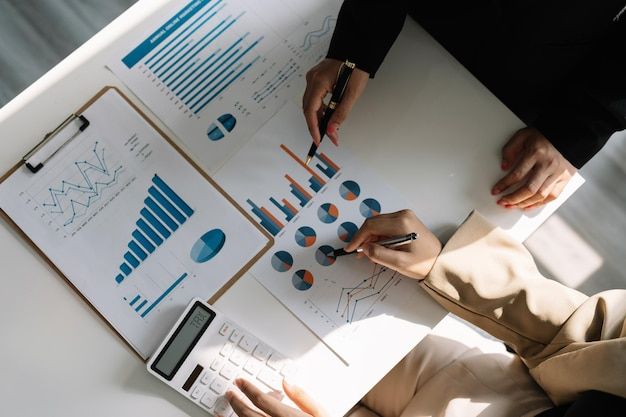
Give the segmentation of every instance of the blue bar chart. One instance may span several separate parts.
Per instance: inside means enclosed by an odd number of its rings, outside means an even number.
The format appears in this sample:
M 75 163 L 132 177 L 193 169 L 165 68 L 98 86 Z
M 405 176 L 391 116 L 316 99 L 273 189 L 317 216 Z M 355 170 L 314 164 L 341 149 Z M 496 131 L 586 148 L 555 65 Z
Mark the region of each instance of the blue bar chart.
M 247 26 L 243 21 L 247 11 L 233 11 L 225 0 L 200 0 L 189 3 L 131 51 L 121 60 L 128 69 L 138 68 L 146 71 L 155 85 L 167 89 L 186 108 L 194 114 L 199 114 L 238 80 L 243 77 L 260 58 L 260 54 L 256 51 L 265 38 L 262 34 L 256 36 L 248 30 L 244 30 Z M 262 95 L 270 94 L 295 72 L 295 67 L 287 67 L 263 90 Z
M 288 222 L 292 220 L 300 210 L 295 206 L 305 207 L 313 197 L 313 195 L 321 191 L 327 182 L 322 175 L 329 179 L 333 178 L 339 171 L 340 167 L 327 156 L 322 153 L 316 153 L 315 157 L 319 162 L 314 166 L 320 171 L 321 175 L 311 168 L 288 147 L 284 144 L 280 144 L 279 148 L 287 157 L 295 162 L 298 167 L 302 168 L 308 177 L 308 190 L 289 174 L 283 174 L 289 185 L 289 192 L 298 200 L 296 206 L 290 202 L 288 198 L 283 198 L 279 200 L 274 197 L 269 197 L 269 201 L 277 210 L 276 214 L 283 217 Z M 269 232 L 275 236 L 283 229 L 284 225 L 276 216 L 265 207 L 259 206 L 250 199 L 247 199 L 247 203 L 251 206 L 251 212 L 260 219 L 260 224 Z
M 133 310 L 139 314 L 141 318 L 144 318 L 153 310 L 177 287 L 189 276 L 188 273 L 184 273 L 179 277 L 167 288 L 157 297 L 151 302 L 141 294 L 138 294 L 133 297 L 128 304 Z
M 139 211 L 140 217 L 134 224 L 138 227 L 130 233 L 132 238 L 127 245 L 128 251 L 122 255 L 124 261 L 119 267 L 119 272 L 115 277 L 115 283 L 120 284 L 153 253 L 183 224 L 194 214 L 194 210 L 159 176 L 155 174 L 148 189 L 148 196 L 144 201 L 145 206 Z

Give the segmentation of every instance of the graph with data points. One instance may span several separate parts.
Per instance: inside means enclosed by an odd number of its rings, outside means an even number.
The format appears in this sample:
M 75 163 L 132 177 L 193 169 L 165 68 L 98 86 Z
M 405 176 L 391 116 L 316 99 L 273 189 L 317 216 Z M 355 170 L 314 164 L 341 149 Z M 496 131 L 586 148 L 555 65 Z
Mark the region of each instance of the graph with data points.
M 29 197 L 38 203 L 46 211 L 48 219 L 64 233 L 70 233 L 74 232 L 87 222 L 98 212 L 99 208 L 113 198 L 127 186 L 127 182 L 134 180 L 133 175 L 126 167 L 114 150 L 106 146 L 99 139 L 92 142 L 84 142 L 65 158 L 64 168 L 58 170 L 50 175 L 35 182 L 26 193 Z
M 356 286 L 342 287 L 338 297 L 336 313 L 349 324 L 356 320 L 360 320 L 368 310 L 379 298 L 383 297 L 398 275 L 396 271 L 390 271 L 385 267 L 374 264 L 372 274 L 362 279 Z

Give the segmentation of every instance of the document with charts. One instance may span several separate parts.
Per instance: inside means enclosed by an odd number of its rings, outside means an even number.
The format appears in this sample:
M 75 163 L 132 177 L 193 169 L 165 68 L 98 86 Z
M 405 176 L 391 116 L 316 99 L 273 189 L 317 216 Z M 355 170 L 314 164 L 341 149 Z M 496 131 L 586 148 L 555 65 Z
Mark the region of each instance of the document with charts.
M 309 168 L 301 161 L 311 143 L 301 112 L 291 99 L 302 93 L 305 84 L 304 73 L 326 55 L 339 7 L 337 0 L 269 1 L 239 0 L 178 0 L 172 2 L 130 33 L 108 60 L 108 66 L 178 137 L 221 186 L 264 228 L 275 238 L 275 245 L 252 269 L 256 278 L 347 363 L 364 353 L 369 343 L 388 344 L 390 351 L 399 344 L 408 346 L 420 318 L 423 294 L 416 282 L 354 257 L 332 258 L 330 248 L 345 245 L 366 218 L 406 207 L 404 200 L 345 153 L 325 143 Z
M 178 152 L 114 89 L 109 89 L 81 114 L 91 123 L 84 131 L 54 154 L 36 174 L 22 165 L 0 185 L 0 207 L 97 310 L 144 359 L 151 355 L 167 332 L 193 297 L 209 298 L 236 275 L 270 244 L 270 239 L 216 187 L 198 171 Z M 76 129 L 73 123 L 65 129 Z
M 334 27 L 339 7 L 338 0 L 175 0 L 126 35 L 121 46 L 114 51 L 107 65 L 184 143 L 194 156 L 209 172 L 213 172 L 265 123 L 289 99 L 304 88 L 304 73 L 325 56 Z
M 420 327 L 421 318 L 428 316 L 431 302 L 415 280 L 403 277 L 393 271 L 352 255 L 335 258 L 332 254 L 333 249 L 344 247 L 365 220 L 384 212 L 392 212 L 408 207 L 401 196 L 344 150 L 324 141 L 308 167 L 303 163 L 311 141 L 300 109 L 294 103 L 289 103 L 256 133 L 250 141 L 216 173 L 215 178 L 275 239 L 275 244 L 253 267 L 251 272 L 264 286 L 348 364 L 367 354 L 367 347 L 373 344 L 387 346 L 390 353 L 400 346 L 409 346 Z

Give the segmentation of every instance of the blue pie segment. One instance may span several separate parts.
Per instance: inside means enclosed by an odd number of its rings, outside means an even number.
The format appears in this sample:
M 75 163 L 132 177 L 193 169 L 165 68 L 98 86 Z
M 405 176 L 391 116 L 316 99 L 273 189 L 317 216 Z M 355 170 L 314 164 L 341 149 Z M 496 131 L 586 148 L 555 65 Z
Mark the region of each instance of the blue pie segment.
M 224 232 L 220 229 L 214 229 L 209 231 L 200 237 L 193 246 L 191 250 L 190 256 L 193 261 L 199 263 L 203 263 L 208 261 L 215 257 L 220 252 L 224 245 L 226 238 Z

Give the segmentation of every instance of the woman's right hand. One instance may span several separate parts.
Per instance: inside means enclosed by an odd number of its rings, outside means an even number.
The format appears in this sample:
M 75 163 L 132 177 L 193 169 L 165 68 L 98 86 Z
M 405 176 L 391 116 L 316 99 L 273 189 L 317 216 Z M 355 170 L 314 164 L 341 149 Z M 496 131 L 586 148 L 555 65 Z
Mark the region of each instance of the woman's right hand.
M 411 210 L 403 210 L 397 212 L 368 218 L 345 249 L 347 251 L 353 251 L 361 247 L 364 255 L 374 262 L 397 271 L 406 276 L 421 280 L 430 272 L 441 250 L 442 246 L 439 240 L 417 217 Z M 420 236 L 411 243 L 393 248 L 386 248 L 376 243 L 377 241 L 396 236 L 411 234 L 416 233 Z
M 319 145 L 321 139 L 319 129 L 319 123 L 324 111 L 324 98 L 332 92 L 342 61 L 327 58 L 308 71 L 306 75 L 307 86 L 303 98 L 303 109 L 309 131 L 312 138 L 316 145 Z M 346 88 L 342 99 L 329 121 L 326 133 L 334 144 L 338 145 L 339 136 L 337 131 L 366 87 L 370 74 L 355 67 Z

